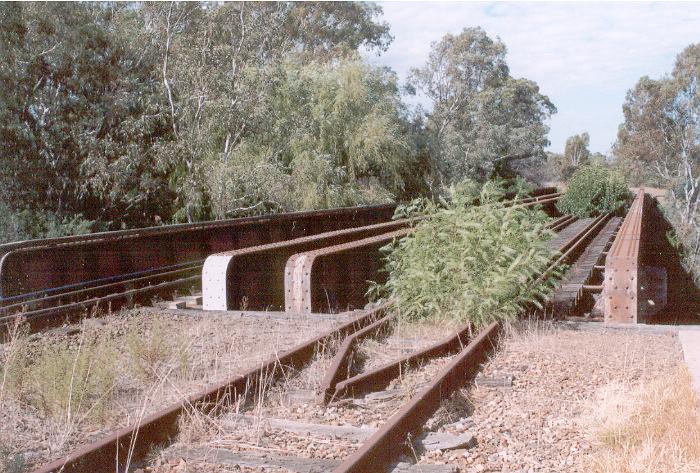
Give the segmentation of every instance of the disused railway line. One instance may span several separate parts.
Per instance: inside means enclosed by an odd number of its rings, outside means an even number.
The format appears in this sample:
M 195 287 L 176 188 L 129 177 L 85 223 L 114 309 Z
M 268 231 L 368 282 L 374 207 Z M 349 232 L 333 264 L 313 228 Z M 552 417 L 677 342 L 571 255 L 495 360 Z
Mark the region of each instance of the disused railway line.
M 207 390 L 161 412 L 153 414 L 144 419 L 137 425 L 121 430 L 102 440 L 79 450 L 38 470 L 42 472 L 55 471 L 113 471 L 115 463 L 123 466 L 128 457 L 132 461 L 137 460 L 153 447 L 168 441 L 177 434 L 177 417 L 187 409 L 196 409 L 207 412 L 231 401 L 238 396 L 255 391 L 262 378 L 270 379 L 280 375 L 289 369 L 299 369 L 311 360 L 321 344 L 326 343 L 333 337 L 348 336 L 359 331 L 371 335 L 375 326 L 388 324 L 389 320 L 383 320 L 385 307 L 381 306 L 365 312 L 352 322 L 316 338 L 271 360 L 258 369 Z M 377 452 L 385 451 L 389 444 L 394 451 L 397 445 L 397 440 L 418 429 L 430 414 L 450 392 L 462 385 L 476 373 L 480 364 L 495 344 L 499 331 L 498 324 L 492 324 L 484 332 L 469 340 L 463 338 L 463 331 L 451 339 L 421 352 L 417 355 L 424 357 L 466 346 L 435 380 L 415 399 L 372 437 L 353 455 L 339 465 L 335 471 L 378 471 L 367 467 L 368 463 L 378 467 Z M 604 218 L 574 222 L 571 218 L 562 217 L 555 220 L 551 226 L 558 229 L 567 228 L 569 234 L 555 242 L 564 253 L 570 254 L 580 247 L 600 225 Z M 347 347 L 339 352 L 350 356 L 355 342 L 348 342 Z M 382 462 L 390 457 L 382 455 Z M 416 409 L 424 413 L 416 415 Z M 328 377 L 335 377 L 330 371 Z M 339 365 L 343 365 L 342 356 Z M 341 376 L 336 381 L 343 381 Z
M 322 347 L 328 347 L 334 339 L 344 339 L 325 375 L 320 401 L 325 404 L 383 389 L 405 369 L 431 359 L 450 357 L 436 376 L 393 415 L 356 450 L 332 468 L 335 473 L 384 471 L 393 468 L 392 463 L 407 447 L 407 440 L 417 436 L 425 423 L 452 393 L 472 380 L 497 343 L 502 329 L 495 321 L 476 334 L 471 334 L 468 327 L 461 328 L 445 339 L 363 373 L 352 373 L 353 358 L 360 342 L 390 329 L 394 317 L 382 306 L 362 311 L 351 321 L 272 358 L 255 369 L 209 388 L 89 445 L 84 446 L 64 457 L 37 469 L 35 473 L 62 471 L 122 471 L 127 464 L 136 465 L 151 449 L 170 443 L 178 434 L 179 416 L 190 409 L 212 414 L 260 389 L 261 385 L 289 373 L 297 372 L 312 361 Z M 240 254 L 255 254 L 256 248 L 278 254 L 277 263 L 263 269 L 282 266 L 290 293 L 296 286 L 298 292 L 313 287 L 312 267 L 313 260 L 358 249 L 375 248 L 379 243 L 411 232 L 410 222 L 395 221 L 330 232 L 341 238 L 340 242 L 322 232 L 317 236 L 297 237 L 298 242 L 318 242 L 317 248 L 296 244 L 285 246 L 284 239 L 276 243 L 253 246 Z M 568 216 L 557 217 L 549 226 L 559 234 L 550 244 L 560 253 L 538 279 L 568 262 L 577 262 L 569 273 L 577 286 L 577 292 L 564 290 L 569 306 L 577 304 L 582 293 L 593 286 L 589 283 L 594 273 L 599 270 L 613 239 L 634 225 L 624 225 L 616 235 L 621 219 L 607 215 L 589 219 L 578 219 Z M 196 280 L 198 275 L 189 276 L 129 290 L 136 294 Z M 296 300 L 288 296 L 285 309 L 289 311 L 312 312 L 311 297 Z M 536 205 L 556 202 L 560 194 L 546 193 L 521 201 L 522 205 Z M 72 303 L 80 307 L 128 295 L 127 291 Z M 306 277 L 296 281 L 289 277 L 297 265 Z M 196 260 L 182 272 L 201 270 L 203 260 Z M 122 287 L 118 282 L 98 287 L 105 290 Z M 554 297 L 555 304 L 563 298 L 561 289 Z M 98 288 L 84 288 L 75 291 L 94 291 Z M 150 282 L 149 276 L 140 276 L 144 282 Z M 638 206 L 632 205 L 632 219 Z M 49 307 L 41 310 L 50 311 L 56 309 Z M 287 248 L 286 252 L 279 252 L 279 248 Z M 179 270 L 169 274 L 180 275 Z

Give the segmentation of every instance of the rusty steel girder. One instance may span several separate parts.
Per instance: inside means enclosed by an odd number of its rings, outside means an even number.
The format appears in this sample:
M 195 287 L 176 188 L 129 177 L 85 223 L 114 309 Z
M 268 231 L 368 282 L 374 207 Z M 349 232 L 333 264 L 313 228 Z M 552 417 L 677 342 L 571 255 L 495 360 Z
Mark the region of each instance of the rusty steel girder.
M 411 227 L 397 230 L 368 238 L 323 248 L 317 250 L 295 254 L 288 259 L 284 272 L 285 296 L 285 311 L 295 313 L 313 313 L 341 311 L 364 306 L 366 302 L 365 296 L 368 286 L 368 281 L 382 282 L 380 247 L 409 234 L 415 229 Z
M 287 260 L 294 254 L 365 238 L 393 230 L 400 229 L 422 218 L 418 218 L 398 220 L 374 225 L 341 230 L 279 242 L 210 255 L 205 261 L 202 273 L 203 305 L 204 310 L 226 310 L 244 308 L 252 310 L 261 310 L 284 307 L 284 273 Z
M 315 211 L 286 213 L 266 216 L 109 232 L 13 243 L 0 246 L 0 305 L 13 304 L 24 300 L 112 282 L 121 277 L 136 277 L 153 270 L 165 271 L 178 269 L 178 265 L 202 259 L 212 253 L 296 238 L 346 228 L 369 225 L 390 220 L 394 212 L 394 204 Z
M 641 263 L 640 246 L 641 242 L 645 195 L 644 190 L 640 188 L 606 257 L 602 295 L 604 304 L 604 319 L 606 323 L 638 323 L 640 319 L 639 302 Z

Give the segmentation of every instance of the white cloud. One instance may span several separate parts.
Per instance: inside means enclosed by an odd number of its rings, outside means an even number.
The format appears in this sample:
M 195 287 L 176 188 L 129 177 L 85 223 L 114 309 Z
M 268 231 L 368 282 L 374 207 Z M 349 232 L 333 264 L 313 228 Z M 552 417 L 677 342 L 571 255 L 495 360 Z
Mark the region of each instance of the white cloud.
M 384 19 L 389 22 L 395 39 L 387 52 L 371 60 L 391 66 L 403 80 L 410 68 L 422 66 L 427 58 L 431 42 L 437 41 L 446 33 L 459 33 L 464 27 L 481 26 L 492 36 L 499 36 L 508 48 L 508 61 L 512 75 L 535 80 L 558 108 L 560 112 L 550 121 L 552 149 L 561 150 L 567 136 L 586 130 L 591 134 L 592 150 L 606 152 L 614 141 L 618 125 L 622 119 L 621 107 L 626 92 L 643 75 L 658 77 L 671 71 L 675 57 L 686 45 L 700 41 L 700 3 L 533 3 L 383 2 Z

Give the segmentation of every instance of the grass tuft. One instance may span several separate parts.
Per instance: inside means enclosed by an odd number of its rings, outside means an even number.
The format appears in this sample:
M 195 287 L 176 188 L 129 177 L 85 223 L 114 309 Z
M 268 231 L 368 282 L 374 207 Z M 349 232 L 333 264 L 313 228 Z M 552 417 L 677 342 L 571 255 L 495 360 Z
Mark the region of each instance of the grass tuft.
M 115 346 L 110 341 L 102 339 L 96 332 L 85 330 L 77 341 L 66 340 L 42 348 L 35 360 L 27 364 L 25 369 L 28 389 L 23 392 L 23 397 L 32 405 L 39 409 L 47 416 L 59 419 L 63 417 L 67 420 L 78 418 L 100 419 L 104 416 L 112 396 L 117 371 Z
M 126 346 L 130 361 L 130 366 L 135 376 L 142 381 L 152 381 L 157 379 L 166 371 L 170 369 L 170 364 L 176 361 L 179 372 L 184 373 L 190 365 L 189 350 L 183 336 L 173 335 L 162 321 L 155 321 L 145 334 L 141 332 L 141 328 L 136 322 L 132 325 L 127 336 Z

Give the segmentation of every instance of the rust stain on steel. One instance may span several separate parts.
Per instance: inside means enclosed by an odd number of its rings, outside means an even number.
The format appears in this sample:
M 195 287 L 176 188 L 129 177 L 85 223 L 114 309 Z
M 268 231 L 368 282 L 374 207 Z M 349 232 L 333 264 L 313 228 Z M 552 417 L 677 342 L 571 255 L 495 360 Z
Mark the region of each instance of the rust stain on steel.
M 320 312 L 330 293 L 337 299 L 342 291 L 343 301 L 335 301 L 335 305 L 340 305 L 343 310 L 346 306 L 364 304 L 365 287 L 368 280 L 376 280 L 380 260 L 379 247 L 395 239 L 404 237 L 414 231 L 412 227 L 397 230 L 383 234 L 307 252 L 294 254 L 287 261 L 284 272 L 285 311 L 293 313 L 305 313 Z M 329 278 L 329 273 L 333 273 L 337 277 Z M 358 301 L 357 294 L 353 297 L 354 292 L 361 296 Z M 357 271 L 350 271 L 354 265 Z
M 604 279 L 602 295 L 604 304 L 604 322 L 609 323 L 640 323 L 639 302 L 640 248 L 645 195 L 644 190 L 640 189 L 637 194 L 614 241 L 607 254 L 605 262 Z
M 340 230 L 289 240 L 214 254 L 207 257 L 202 272 L 203 305 L 205 310 L 218 310 L 237 309 L 242 305 L 242 301 L 247 297 L 247 308 L 253 310 L 263 310 L 267 308 L 284 308 L 285 296 L 284 281 L 286 261 L 294 254 L 318 249 L 325 246 L 334 245 L 368 237 L 412 224 L 425 217 L 415 217 L 410 219 L 405 219 L 361 227 Z
M 337 383 L 332 398 L 336 399 L 345 396 L 354 396 L 383 389 L 390 384 L 391 380 L 399 376 L 404 369 L 411 366 L 415 366 L 427 360 L 448 355 L 465 347 L 470 339 L 471 328 L 469 324 L 464 326 L 455 333 L 441 341 L 412 354 L 406 356 L 377 368 L 357 375 Z
M 283 367 L 292 367 L 298 369 L 311 360 L 319 348 L 340 336 L 346 336 L 374 321 L 378 315 L 383 313 L 384 305 L 364 313 L 353 320 L 335 329 L 320 335 L 281 354 L 270 359 L 260 367 L 240 376 L 235 377 L 219 385 L 215 385 L 189 397 L 185 400 L 144 418 L 140 422 L 119 430 L 94 443 L 81 447 L 62 458 L 36 469 L 33 473 L 71 472 L 76 473 L 106 473 L 125 470 L 130 444 L 134 446 L 130 461 L 134 463 L 143 458 L 155 447 L 172 441 L 178 433 L 178 420 L 180 415 L 188 409 L 196 409 L 206 413 L 218 408 L 239 396 L 255 391 L 260 382 L 268 382 L 273 378 L 280 375 Z
M 442 401 L 448 399 L 452 393 L 474 378 L 483 362 L 485 362 L 497 343 L 501 328 L 498 322 L 493 322 L 474 338 L 472 342 L 455 357 L 434 379 L 395 414 L 353 454 L 332 472 L 337 473 L 366 473 L 384 471 L 390 464 L 393 458 L 410 444 L 410 436 L 416 434 L 440 406 Z
M 322 403 L 326 403 L 330 401 L 334 393 L 336 384 L 342 379 L 346 377 L 352 362 L 353 353 L 356 347 L 359 342 L 374 335 L 379 331 L 383 329 L 396 318 L 395 315 L 385 315 L 379 320 L 347 337 L 342 344 L 335 355 L 323 381 L 321 385 Z

